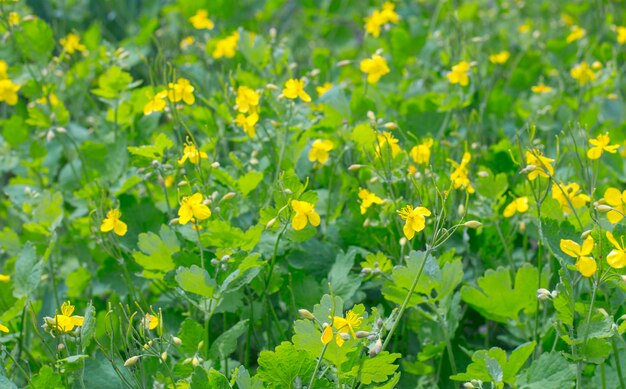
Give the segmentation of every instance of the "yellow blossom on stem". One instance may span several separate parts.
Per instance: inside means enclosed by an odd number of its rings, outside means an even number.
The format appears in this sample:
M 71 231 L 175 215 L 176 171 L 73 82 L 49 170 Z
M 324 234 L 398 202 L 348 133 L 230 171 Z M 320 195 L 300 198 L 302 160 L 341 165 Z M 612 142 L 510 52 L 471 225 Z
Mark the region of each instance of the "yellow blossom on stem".
M 402 150 L 398 144 L 399 141 L 389 132 L 385 131 L 385 132 L 377 134 L 377 141 L 376 150 L 379 156 L 383 154 L 383 150 L 387 150 L 391 152 L 392 159 Z
M 178 211 L 179 223 L 183 225 L 189 222 L 193 222 L 205 220 L 211 216 L 211 212 L 208 206 L 203 203 L 203 197 L 201 193 L 195 193 L 194 195 L 188 196 L 182 198 L 180 207 Z
M 8 65 L 4 60 L 0 60 L 0 80 L 3 80 L 8 78 L 8 72 L 7 74 L 8 69 Z
M 193 142 L 188 139 L 185 143 L 185 146 L 183 151 L 183 155 L 179 161 L 178 159 L 178 164 L 182 165 L 187 160 L 193 164 L 198 164 L 201 158 L 205 159 L 208 157 L 206 153 L 198 150 Z
M 210 30 L 214 28 L 214 22 L 208 18 L 208 11 L 201 9 L 196 12 L 196 14 L 189 18 L 190 22 L 195 29 L 206 29 Z
M 454 168 L 454 169 L 450 175 L 450 179 L 453 185 L 454 189 L 464 189 L 468 193 L 474 193 L 475 191 L 468 177 L 469 171 L 467 167 L 471 159 L 471 153 L 465 152 L 460 163 L 450 160 Z
M 316 227 L 319 226 L 321 220 L 319 214 L 315 210 L 313 204 L 305 201 L 293 200 L 291 202 L 291 206 L 295 213 L 295 214 L 292 220 L 292 226 L 294 230 L 298 231 L 303 229 L 307 226 L 307 220 L 311 225 Z
M 624 245 L 623 236 L 621 244 L 617 241 L 611 232 L 607 231 L 606 236 L 607 238 L 615 248 L 608 254 L 607 259 L 608 264 L 612 267 L 618 269 L 624 268 L 626 265 L 626 246 Z
M 52 323 L 53 327 L 59 331 L 64 333 L 68 332 L 72 330 L 77 326 L 79 327 L 83 325 L 84 318 L 81 316 L 72 316 L 75 308 L 69 301 L 62 303 L 61 310 L 61 314 L 54 317 Z
M 399 20 L 399 15 L 395 11 L 395 4 L 389 2 L 385 2 L 382 7 L 381 11 L 375 10 L 370 16 L 365 18 L 365 27 L 366 33 L 371 35 L 376 38 L 380 36 L 381 27 L 388 23 L 392 23 L 397 24 Z
M 576 259 L 576 269 L 585 277 L 591 277 L 595 272 L 597 268 L 596 262 L 590 255 L 594 246 L 594 240 L 590 234 L 583 242 L 582 246 L 571 240 L 567 240 L 561 239 L 560 244 L 560 249 L 569 256 Z
M 528 211 L 529 207 L 529 200 L 527 196 L 523 196 L 515 199 L 506 206 L 503 212 L 503 216 L 507 218 L 511 217 L 517 213 L 524 213 Z
M 142 325 L 148 330 L 152 330 L 156 328 L 159 324 L 159 320 L 158 316 L 152 315 L 148 313 L 146 313 L 144 317 L 143 319 L 142 317 Z
M 549 93 L 552 89 L 551 87 L 546 85 L 542 83 L 539 84 L 531 87 L 531 91 L 534 93 L 538 94 L 542 94 Z
M 575 25 L 571 27 L 571 31 L 569 35 L 567 36 L 566 41 L 567 43 L 571 43 L 575 41 L 579 40 L 585 36 L 586 34 L 586 30 L 578 26 Z
M 538 150 L 534 149 L 536 150 L 526 152 L 526 164 L 534 166 L 528 173 L 528 179 L 532 181 L 539 177 L 549 178 L 550 176 L 554 175 L 554 169 L 552 165 L 555 159 L 551 159 L 544 156 Z
M 9 333 L 9 328 L 2 324 L 0 324 L 0 332 Z
M 232 58 L 236 55 L 236 50 L 239 40 L 239 34 L 236 30 L 230 35 L 217 41 L 216 46 L 212 54 L 213 58 L 217 59 L 224 58 Z
M 503 64 L 507 62 L 510 57 L 510 52 L 505 50 L 505 51 L 500 52 L 489 56 L 489 60 L 491 63 L 498 64 Z
M 303 80 L 297 79 L 290 79 L 286 81 L 283 91 L 283 96 L 290 99 L 294 99 L 299 98 L 305 102 L 310 102 L 311 98 L 304 89 L 305 84 Z
M 622 220 L 626 211 L 626 189 L 622 192 L 615 188 L 608 188 L 605 192 L 604 197 L 604 201 L 614 209 L 608 211 L 607 216 L 610 223 L 615 224 Z
M 64 50 L 69 54 L 73 54 L 77 51 L 82 52 L 86 51 L 86 47 L 80 43 L 80 36 L 74 33 L 70 33 L 65 37 L 60 39 L 60 43 Z
M 162 91 L 157 93 L 145 104 L 143 109 L 144 115 L 149 115 L 154 112 L 161 112 L 165 109 L 166 105 L 166 99 L 168 95 L 168 91 Z
M 407 205 L 398 212 L 401 218 L 405 220 L 405 224 L 403 228 L 403 232 L 407 239 L 412 240 L 416 232 L 422 231 L 425 227 L 426 217 L 431 216 L 431 212 L 427 208 L 423 207 L 419 207 L 415 208 L 411 205 Z
M 572 211 L 570 204 L 576 209 L 583 207 L 591 199 L 585 193 L 580 193 L 580 185 L 576 183 L 572 183 L 565 185 L 552 184 L 552 198 L 558 202 L 564 214 L 569 215 Z
M 7 104 L 12 106 L 17 104 L 18 100 L 18 96 L 17 93 L 20 89 L 20 85 L 14 83 L 8 79 L 2 79 L 0 82 L 0 102 L 6 102 Z
M 252 89 L 248 87 L 244 86 L 239 86 L 237 90 L 237 94 L 236 99 L 237 110 L 242 113 L 257 112 L 257 108 L 259 104 L 260 97 L 258 93 Z
M 361 61 L 360 65 L 360 69 L 363 73 L 367 74 L 367 79 L 368 83 L 373 84 L 377 83 L 380 79 L 383 76 L 390 72 L 390 70 L 387 65 L 385 58 L 375 53 L 371 58 L 368 58 Z
M 571 77 L 578 81 L 579 85 L 583 86 L 590 82 L 594 81 L 597 77 L 596 75 L 590 67 L 587 62 L 583 62 L 577 65 L 570 70 Z
M 122 213 L 117 209 L 111 209 L 107 214 L 101 225 L 100 230 L 103 232 L 107 232 L 112 231 L 119 236 L 124 236 L 127 231 L 127 225 L 120 220 Z
M 610 141 L 609 133 L 601 134 L 596 138 L 588 140 L 592 147 L 588 150 L 587 155 L 588 158 L 594 160 L 600 158 L 604 151 L 611 153 L 616 153 L 619 148 L 619 145 L 609 145 Z
M 187 79 L 183 78 L 179 78 L 176 83 L 168 83 L 168 96 L 169 100 L 175 103 L 183 100 L 186 104 L 190 105 L 194 104 L 195 100 L 194 92 L 194 88 Z
M 462 86 L 467 86 L 469 83 L 469 78 L 468 73 L 470 68 L 470 64 L 466 61 L 462 61 L 453 66 L 451 71 L 448 73 L 447 78 L 451 84 L 459 84 Z
M 11 12 L 9 13 L 8 22 L 10 26 L 15 26 L 19 24 L 20 22 L 20 15 L 16 12 Z
M 179 46 L 181 49 L 181 50 L 185 50 L 189 47 L 195 42 L 195 38 L 192 36 L 188 36 L 184 38 L 183 38 L 180 43 Z
M 10 275 L 4 274 L 0 274 L 0 282 L 5 282 L 5 283 L 10 281 Z
M 622 26 L 618 26 L 616 30 L 617 34 L 617 42 L 620 44 L 626 44 L 626 27 Z
M 314 162 L 318 162 L 324 164 L 329 158 L 329 151 L 333 149 L 334 145 L 332 141 L 328 140 L 316 139 L 313 143 L 310 151 L 308 155 L 309 161 Z
M 256 130 L 255 126 L 259 119 L 258 113 L 253 113 L 247 116 L 241 113 L 239 113 L 235 119 L 235 124 L 241 127 L 248 135 L 251 139 L 255 136 Z
M 321 97 L 322 96 L 332 88 L 333 84 L 329 82 L 327 82 L 320 86 L 318 86 L 316 87 L 316 91 L 319 97 Z
M 423 140 L 421 144 L 413 147 L 410 152 L 410 155 L 414 162 L 418 164 L 428 164 L 430 160 L 431 152 L 431 148 L 434 143 L 433 139 L 428 138 Z
M 371 205 L 376 204 L 382 204 L 383 200 L 378 196 L 367 189 L 363 188 L 359 190 L 358 196 L 361 200 L 360 209 L 361 214 L 365 214 L 367 210 Z
M 351 310 L 346 312 L 345 317 L 334 316 L 332 325 L 328 325 L 324 330 L 321 337 L 321 342 L 324 344 L 329 344 L 333 337 L 333 327 L 336 332 L 336 344 L 341 348 L 345 342 L 343 336 L 351 336 L 356 338 L 356 334 L 355 331 L 362 323 L 363 318 Z

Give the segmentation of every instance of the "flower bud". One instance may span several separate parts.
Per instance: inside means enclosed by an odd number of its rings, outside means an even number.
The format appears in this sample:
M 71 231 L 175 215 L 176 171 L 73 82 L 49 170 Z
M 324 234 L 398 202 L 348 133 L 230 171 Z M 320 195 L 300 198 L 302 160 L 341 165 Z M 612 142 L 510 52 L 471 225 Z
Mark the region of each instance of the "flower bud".
M 603 213 L 608 212 L 614 209 L 610 206 L 605 204 L 599 204 L 601 205 L 597 205 L 596 208 L 598 211 Z
M 343 67 L 351 64 L 353 62 L 350 60 L 342 60 L 338 62 L 337 62 L 336 66 L 341 67 Z
M 403 248 L 408 242 L 408 241 L 406 237 L 402 237 L 399 241 L 399 243 Z
M 534 165 L 530 164 L 532 165 L 528 165 L 518 173 L 522 174 L 526 174 L 535 170 L 537 167 L 538 166 Z
M 188 182 L 184 180 L 181 181 L 176 185 L 180 187 L 188 185 Z
M 473 389 L 476 387 L 470 382 L 466 382 L 463 384 L 463 388 L 468 389 Z
M 177 345 L 178 346 L 182 344 L 182 340 L 180 338 L 173 336 L 172 339 L 173 344 Z
M 200 362 L 199 358 L 196 356 L 193 357 L 191 362 L 192 366 L 196 367 L 199 366 Z
M 379 181 L 379 177 L 377 176 L 372 177 L 369 181 L 372 184 L 374 184 L 378 182 Z
M 581 238 L 584 239 L 585 239 L 591 234 L 592 230 L 587 230 L 585 231 L 581 234 Z
M 466 209 L 465 208 L 464 204 L 460 204 L 458 207 L 457 212 L 460 217 L 463 217 L 465 214 Z
M 234 192 L 229 192 L 222 196 L 222 197 L 220 201 L 224 201 L 229 200 L 235 197 L 236 195 L 236 193 Z
M 270 221 L 269 220 L 266 224 L 265 228 L 268 229 L 272 227 L 276 222 L 277 221 L 277 217 L 274 217 L 276 218 L 272 218 Z
M 269 83 L 267 84 L 266 84 L 265 88 L 270 90 L 274 90 L 274 91 L 279 89 L 276 85 Z
M 478 228 L 482 226 L 482 223 L 478 221 L 474 220 L 469 220 L 471 221 L 468 221 L 463 224 L 465 227 L 474 229 Z
M 597 311 L 602 314 L 605 318 L 609 317 L 609 315 L 607 311 L 603 308 L 598 308 Z
M 306 309 L 299 309 L 298 312 L 302 317 L 306 319 L 313 320 L 315 319 L 315 317 L 311 312 Z
M 165 362 L 167 359 L 168 355 L 166 351 L 164 351 L 161 355 L 160 357 L 163 362 Z
M 220 167 L 220 163 L 216 161 L 214 162 L 209 166 L 214 169 L 215 169 Z
M 551 292 L 548 290 L 544 288 L 539 288 L 537 291 L 537 297 L 538 299 L 543 301 L 548 299 L 551 298 Z
M 393 122 L 388 122 L 383 125 L 386 129 L 393 130 L 397 129 L 398 127 L 397 123 Z
M 374 357 L 379 354 L 382 349 L 382 341 L 379 339 L 378 339 L 369 352 L 369 356 L 373 358 Z
M 67 131 L 64 127 L 57 127 L 56 130 L 57 134 L 58 133 L 64 134 L 68 132 Z
M 375 121 L 376 119 L 375 115 L 373 111 L 368 111 L 367 114 L 368 119 L 371 121 Z
M 362 269 L 361 272 L 362 275 L 366 276 L 372 273 L 372 269 L 368 267 L 366 267 Z
M 485 171 L 480 170 L 482 171 L 477 172 L 477 176 L 482 178 L 486 178 L 489 177 L 489 172 Z
M 359 339 L 368 337 L 370 334 L 370 332 L 366 331 L 357 331 L 355 334 L 356 338 Z
M 129 358 L 124 362 L 124 365 L 125 367 L 132 366 L 138 361 L 140 357 L 138 356 L 133 356 Z
M 64 350 L 65 349 L 65 345 L 63 343 L 59 343 L 57 346 L 57 350 L 60 351 Z
M 348 168 L 349 171 L 354 171 L 358 170 L 363 167 L 363 165 L 357 164 L 352 164 L 354 165 L 350 165 Z
M 526 223 L 523 221 L 522 220 L 519 224 L 519 229 L 520 233 L 524 234 L 526 230 Z
M 48 142 L 52 141 L 54 139 L 55 135 L 53 131 L 51 130 L 47 132 L 47 134 L 46 138 Z

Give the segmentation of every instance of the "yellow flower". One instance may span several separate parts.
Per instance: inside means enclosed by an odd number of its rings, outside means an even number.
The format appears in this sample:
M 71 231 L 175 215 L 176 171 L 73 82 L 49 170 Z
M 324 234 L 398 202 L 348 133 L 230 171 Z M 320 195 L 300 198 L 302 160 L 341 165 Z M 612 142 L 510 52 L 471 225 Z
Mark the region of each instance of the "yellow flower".
M 70 33 L 65 37 L 60 39 L 60 43 L 64 50 L 69 54 L 73 54 L 77 51 L 83 52 L 86 51 L 86 47 L 80 43 L 80 36 L 74 33 Z
M 549 178 L 552 175 L 554 175 L 554 169 L 552 165 L 553 159 L 548 158 L 542 155 L 536 148 L 533 152 L 527 150 L 526 157 L 526 163 L 535 167 L 528 172 L 528 179 L 532 181 L 539 177 Z
M 183 38 L 180 43 L 179 46 L 181 50 L 184 50 L 191 46 L 195 41 L 195 38 L 192 36 L 188 36 L 184 38 Z
M 208 17 L 208 11 L 202 9 L 197 11 L 195 15 L 189 18 L 189 20 L 195 29 L 206 29 L 210 30 L 214 28 L 214 24 Z
M 183 155 L 179 161 L 178 159 L 178 164 L 183 164 L 188 159 L 193 164 L 198 164 L 201 158 L 205 159 L 208 157 L 206 153 L 199 151 L 196 147 L 194 143 L 187 138 L 183 152 Z
M 616 153 L 620 145 L 609 145 L 610 139 L 608 133 L 599 135 L 596 139 L 590 139 L 589 142 L 593 146 L 588 150 L 587 155 L 588 158 L 594 160 L 600 158 L 604 151 L 611 153 Z
M 571 183 L 566 185 L 561 185 L 553 184 L 552 187 L 552 198 L 558 201 L 563 212 L 567 215 L 571 213 L 570 203 L 576 209 L 583 207 L 590 199 L 585 193 L 579 193 L 581 187 L 576 183 Z
M 155 316 L 148 313 L 146 313 L 144 318 L 142 318 L 142 325 L 148 330 L 152 330 L 156 328 L 159 324 L 159 320 L 158 316 Z
M 368 189 L 361 188 L 357 196 L 361 199 L 360 210 L 361 214 L 365 214 L 367 210 L 371 205 L 376 204 L 382 204 L 383 200 L 375 194 L 370 192 Z
M 430 149 L 434 143 L 433 139 L 429 138 L 425 138 L 420 145 L 415 146 L 411 149 L 410 154 L 415 163 L 420 164 L 428 164 L 430 159 L 431 151 Z
M 18 25 L 20 22 L 20 15 L 16 12 L 11 12 L 9 13 L 8 22 L 10 26 L 13 26 Z
M 533 85 L 531 89 L 533 93 L 542 94 L 549 93 L 552 89 L 552 88 L 542 83 L 539 84 L 534 86 Z
M 571 43 L 575 41 L 579 40 L 585 36 L 586 34 L 586 30 L 578 26 L 575 25 L 571 27 L 571 31 L 569 35 L 567 36 L 566 41 L 567 43 Z
M 10 281 L 10 275 L 2 274 L 0 274 L 0 282 L 5 282 L 5 283 Z
M 218 59 L 223 57 L 228 58 L 232 58 L 236 55 L 236 50 L 239 39 L 239 33 L 236 31 L 230 35 L 222 39 L 217 41 L 216 46 L 212 54 L 213 58 Z
M 56 106 L 59 104 L 59 100 L 57 96 L 52 92 L 50 92 L 50 93 L 36 100 L 36 102 L 40 104 L 45 105 L 49 102 L 52 107 Z
M 509 218 L 518 213 L 523 213 L 528 211 L 529 207 L 528 198 L 527 196 L 523 196 L 515 199 L 505 207 L 503 214 L 504 217 Z
M 327 82 L 320 86 L 318 86 L 316 87 L 316 91 L 319 97 L 321 97 L 322 96 L 332 88 L 333 84 L 329 82 Z
M 8 77 L 7 70 L 8 72 L 8 65 L 4 60 L 0 60 L 0 80 L 7 79 Z
M 100 228 L 101 232 L 107 232 L 112 231 L 119 236 L 124 236 L 127 231 L 127 225 L 123 222 L 120 219 L 122 215 L 119 209 L 110 209 L 102 223 Z
M 470 68 L 470 64 L 466 61 L 462 61 L 453 66 L 451 72 L 448 73 L 447 78 L 451 84 L 459 84 L 462 86 L 467 86 L 469 82 L 469 78 L 468 73 Z
M 381 77 L 390 72 L 390 70 L 387 65 L 385 58 L 375 53 L 371 58 L 365 59 L 361 61 L 360 65 L 360 69 L 362 72 L 367 74 L 367 79 L 368 83 L 373 84 L 377 83 Z
M 618 269 L 624 268 L 626 265 L 626 248 L 623 242 L 623 237 L 621 245 L 614 237 L 612 233 L 607 231 L 606 236 L 607 238 L 615 248 L 608 254 L 607 259 L 608 264 L 612 267 Z
M 617 42 L 620 44 L 625 44 L 626 42 L 626 27 L 620 26 L 618 26 L 617 29 Z
M 242 113 L 257 112 L 257 109 L 259 102 L 260 95 L 255 91 L 245 86 L 241 86 L 237 88 L 237 93 L 236 100 L 237 110 Z
M 375 37 L 379 37 L 382 26 L 390 22 L 396 24 L 398 23 L 399 19 L 399 15 L 395 11 L 395 4 L 389 2 L 385 2 L 382 6 L 382 10 L 380 11 L 377 10 L 373 12 L 371 16 L 365 18 L 365 25 L 366 33 L 371 35 Z
M 72 316 L 75 308 L 69 301 L 62 303 L 61 310 L 61 314 L 55 316 L 52 322 L 53 327 L 59 331 L 65 333 L 73 330 L 75 326 L 79 327 L 83 325 L 84 318 L 81 316 Z
M 18 96 L 17 93 L 20 89 L 20 85 L 14 83 L 8 79 L 2 79 L 0 82 L 0 102 L 6 102 L 7 104 L 12 106 L 17 104 L 18 100 Z
M 203 197 L 201 193 L 196 193 L 190 196 L 183 197 L 178 213 L 179 219 L 179 223 L 183 225 L 191 221 L 191 222 L 195 223 L 197 218 L 198 222 L 204 220 L 211 216 L 211 212 L 208 206 L 203 203 Z
M 561 18 L 566 25 L 570 26 L 574 24 L 574 18 L 570 15 L 566 13 L 561 13 Z
M 489 61 L 495 64 L 504 64 L 508 60 L 510 56 L 509 52 L 505 50 L 505 51 L 500 52 L 489 56 Z
M 329 151 L 333 149 L 334 145 L 332 141 L 328 140 L 316 139 L 313 143 L 310 151 L 308 155 L 309 161 L 314 162 L 318 161 L 319 163 L 324 164 L 329 158 Z
M 383 150 L 387 150 L 391 151 L 392 159 L 402 150 L 398 144 L 398 140 L 389 132 L 385 132 L 377 134 L 377 139 L 378 143 L 376 147 L 376 150 L 379 156 L 382 154 Z
M 144 115 L 149 115 L 154 112 L 161 112 L 165 109 L 166 105 L 166 99 L 168 95 L 168 91 L 162 91 L 157 93 L 152 99 L 145 104 L 143 109 Z
M 522 33 L 526 33 L 530 31 L 531 27 L 529 24 L 523 24 L 518 27 L 518 32 Z
M 168 83 L 168 96 L 169 100 L 175 103 L 183 100 L 186 104 L 190 105 L 194 104 L 195 100 L 194 92 L 194 88 L 187 79 L 183 78 L 179 78 L 176 83 Z
M 291 202 L 291 206 L 295 213 L 295 214 L 292 220 L 292 225 L 293 229 L 297 231 L 301 230 L 306 227 L 307 221 L 313 226 L 319 226 L 320 222 L 320 218 L 319 214 L 315 210 L 313 204 L 305 201 L 293 200 Z
M 583 62 L 577 65 L 571 69 L 570 73 L 571 77 L 578 81 L 579 85 L 583 86 L 590 82 L 596 80 L 597 76 L 589 66 L 587 62 Z
M 282 92 L 283 96 L 290 99 L 295 99 L 299 97 L 305 102 L 310 102 L 311 98 L 304 89 L 304 85 L 305 85 L 303 80 L 295 79 L 290 79 L 286 81 L 284 88 Z
M 350 335 L 356 338 L 355 330 L 362 324 L 362 318 L 352 311 L 351 310 L 346 312 L 345 318 L 337 316 L 333 317 L 333 324 L 326 327 L 323 332 L 321 339 L 323 344 L 328 344 L 332 339 L 333 332 L 332 328 L 336 329 L 336 342 L 339 347 L 342 347 L 345 342 L 343 338 L 342 334 Z
M 4 325 L 0 324 L 0 332 L 8 333 L 9 331 L 8 327 L 7 327 Z
M 611 210 L 607 213 L 607 217 L 610 223 L 615 224 L 623 219 L 626 209 L 625 205 L 626 201 L 626 189 L 622 192 L 615 188 L 609 188 L 605 191 L 604 198 L 605 202 L 613 208 L 613 210 Z
M 566 240 L 562 239 L 560 242 L 560 248 L 567 255 L 576 259 L 576 266 L 578 271 L 585 277 L 590 277 L 595 273 L 597 266 L 595 261 L 590 255 L 594 246 L 594 241 L 591 235 L 589 235 L 582 244 L 582 247 L 577 243 L 571 240 Z
M 451 164 L 453 165 L 454 169 L 450 175 L 450 179 L 453 185 L 454 189 L 464 189 L 468 193 L 474 193 L 475 191 L 468 177 L 469 171 L 467 167 L 471 159 L 471 153 L 465 152 L 460 163 L 450 160 Z
M 422 231 L 425 227 L 426 216 L 430 216 L 431 212 L 427 208 L 423 207 L 419 207 L 415 208 L 411 205 L 407 205 L 398 212 L 401 218 L 406 221 L 403 230 L 404 234 L 408 240 L 412 240 L 416 232 Z
M 383 18 L 387 24 L 389 22 L 396 24 L 399 22 L 399 16 L 395 11 L 395 4 L 389 1 L 382 4 L 382 12 Z
M 247 116 L 241 113 L 237 115 L 234 123 L 243 128 L 250 138 L 253 138 L 255 135 L 255 126 L 259 119 L 258 113 L 253 113 Z

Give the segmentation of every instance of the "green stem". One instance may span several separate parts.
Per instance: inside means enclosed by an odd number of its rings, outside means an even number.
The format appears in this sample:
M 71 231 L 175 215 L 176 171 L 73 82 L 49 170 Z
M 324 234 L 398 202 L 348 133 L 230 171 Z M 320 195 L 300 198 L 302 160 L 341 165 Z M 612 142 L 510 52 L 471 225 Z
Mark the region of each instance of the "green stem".
M 615 340 L 615 334 L 611 339 L 612 343 L 613 351 L 617 373 L 619 380 L 621 389 L 626 389 L 626 386 L 623 377 L 621 366 L 618 349 Z
M 316 366 L 315 366 L 313 374 L 309 383 L 308 388 L 309 389 L 313 388 L 313 384 L 315 381 L 317 373 L 321 364 L 321 362 L 325 353 L 329 343 L 328 343 L 326 344 L 325 344 L 318 359 Z

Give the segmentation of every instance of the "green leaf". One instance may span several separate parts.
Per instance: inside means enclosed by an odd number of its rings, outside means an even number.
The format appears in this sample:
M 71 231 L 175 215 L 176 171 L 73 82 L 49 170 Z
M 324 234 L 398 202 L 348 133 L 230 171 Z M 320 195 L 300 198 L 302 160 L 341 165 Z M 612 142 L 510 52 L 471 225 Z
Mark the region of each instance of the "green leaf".
M 146 145 L 138 147 L 128 147 L 128 150 L 131 154 L 147 158 L 153 160 L 160 160 L 163 158 L 165 150 L 171 148 L 174 144 L 172 140 L 168 136 L 161 132 L 154 141 L 154 145 Z
M 463 286 L 461 293 L 462 299 L 489 320 L 506 323 L 510 320 L 517 320 L 521 310 L 527 315 L 534 314 L 536 307 L 536 295 L 538 272 L 536 268 L 529 264 L 525 264 L 517 272 L 515 279 L 515 285 L 512 284 L 510 271 L 506 268 L 500 267 L 496 270 L 488 269 L 483 276 L 478 278 L 476 286 Z M 547 283 L 547 272 L 543 272 L 540 287 L 545 287 Z
M 273 351 L 262 351 L 259 356 L 258 361 L 259 367 L 257 371 L 257 376 L 263 380 L 270 388 L 289 388 L 293 387 L 294 381 L 299 377 L 302 382 L 308 382 L 313 372 L 315 364 L 314 360 L 308 353 L 304 353 L 295 348 L 295 346 L 289 342 L 283 342 Z
M 225 359 L 236 350 L 238 338 L 246 332 L 248 320 L 246 319 L 239 322 L 220 335 L 211 345 L 209 353 L 210 356 L 221 359 Z
M 207 271 L 193 264 L 190 268 L 186 268 L 182 267 L 178 268 L 175 278 L 178 284 L 183 290 L 203 296 L 203 297 L 212 298 L 216 286 L 215 281 L 211 279 Z
M 208 386 L 203 386 L 208 388 L 217 389 L 230 389 L 232 388 L 227 378 L 221 373 L 215 369 L 211 368 L 209 371 L 208 382 Z M 201 386 L 192 386 L 193 388 Z
M 244 175 L 240 177 L 237 181 L 237 186 L 242 193 L 244 198 L 258 186 L 262 182 L 263 178 L 263 173 L 255 171 L 249 171 Z
M 12 389 L 18 389 L 18 387 L 11 381 L 5 376 L 4 377 L 3 373 L 0 373 L 0 386 L 1 388 Z
M 341 297 L 345 301 L 351 299 L 359 288 L 361 284 L 361 277 L 351 274 L 356 255 L 359 250 L 354 247 L 350 247 L 346 253 L 342 252 L 338 253 L 334 263 L 328 274 L 328 282 L 331 284 L 334 295 Z
M 506 173 L 500 173 L 496 175 L 490 174 L 486 177 L 479 177 L 476 181 L 476 191 L 489 199 L 494 201 L 501 197 L 506 191 L 508 187 L 508 181 Z
M 39 388 L 54 389 L 61 388 L 65 387 L 62 382 L 62 376 L 56 373 L 50 366 L 46 365 L 42 366 L 37 375 L 33 377 L 29 386 L 27 387 L 32 389 Z
M 166 273 L 174 269 L 175 265 L 172 256 L 180 250 L 179 244 L 175 234 L 169 227 L 162 225 L 158 236 L 152 232 L 144 233 L 139 234 L 138 246 L 143 252 L 133 251 L 133 257 L 137 263 L 144 268 L 142 276 L 151 279 L 162 279 Z
M 121 92 L 129 88 L 133 80 L 131 75 L 116 66 L 110 66 L 98 79 L 98 88 L 91 91 L 95 94 L 106 99 L 115 99 L 120 97 Z
M 598 338 L 589 338 L 586 343 L 582 344 L 579 349 L 581 353 L 577 356 L 585 362 L 597 364 L 602 364 L 611 353 L 612 349 L 611 343 L 606 340 Z
M 320 97 L 319 101 L 324 104 L 328 107 L 334 110 L 340 115 L 341 119 L 351 119 L 351 112 L 350 105 L 347 98 L 345 93 L 339 86 L 334 86 Z
M 19 28 L 15 30 L 15 37 L 17 45 L 22 48 L 19 50 L 29 59 L 34 61 L 47 62 L 48 58 L 55 46 L 55 42 L 52 29 L 42 19 L 36 18 L 22 21 Z
M 91 274 L 88 270 L 83 267 L 79 267 L 74 271 L 68 274 L 66 278 L 65 283 L 68 288 L 67 293 L 68 297 L 77 297 L 81 296 L 86 287 L 88 286 L 91 279 Z
M 51 193 L 49 192 L 44 192 L 41 196 L 38 204 L 33 213 L 33 221 L 45 227 L 50 231 L 53 231 L 61 222 L 63 215 L 63 196 L 58 192 Z
M 15 265 L 13 280 L 13 295 L 17 298 L 30 296 L 36 289 L 39 284 L 43 269 L 42 261 L 38 260 L 34 246 L 28 241 L 23 247 L 18 255 Z
M 183 353 L 194 353 L 198 349 L 198 345 L 204 338 L 204 330 L 201 324 L 198 323 L 192 319 L 188 318 L 183 321 L 183 322 L 177 336 L 183 342 L 179 347 Z
M 364 150 L 368 151 L 373 150 L 374 145 L 376 142 L 376 134 L 369 123 L 362 123 L 355 126 L 352 132 L 351 139 L 356 144 L 358 151 Z
M 372 358 L 367 358 L 363 361 L 361 369 L 357 363 L 347 375 L 350 377 L 357 377 L 360 369 L 360 382 L 363 384 L 368 385 L 372 383 L 381 383 L 387 381 L 388 377 L 393 374 L 398 369 L 398 365 L 394 364 L 395 360 L 401 357 L 401 354 L 397 353 L 390 354 L 389 352 L 384 351 Z
M 517 383 L 520 389 L 562 389 L 574 387 L 574 380 L 576 376 L 576 370 L 575 366 L 571 364 L 558 352 L 543 353 L 539 358 L 534 361 L 526 372 L 518 378 Z
M 82 350 L 84 351 L 90 343 L 94 335 L 96 328 L 96 311 L 93 305 L 90 302 L 85 311 L 84 319 L 83 324 L 80 331 L 81 337 L 81 342 Z

